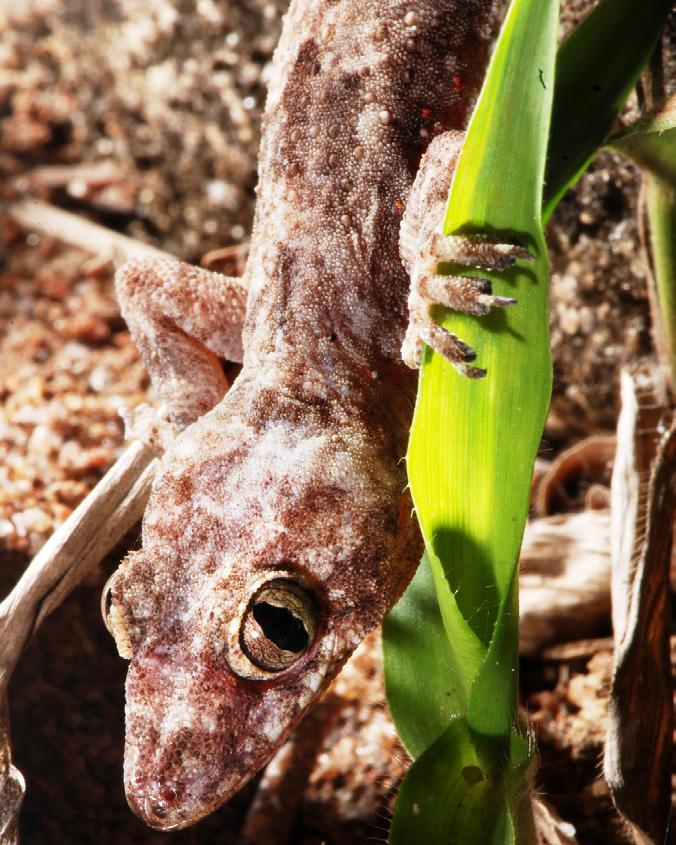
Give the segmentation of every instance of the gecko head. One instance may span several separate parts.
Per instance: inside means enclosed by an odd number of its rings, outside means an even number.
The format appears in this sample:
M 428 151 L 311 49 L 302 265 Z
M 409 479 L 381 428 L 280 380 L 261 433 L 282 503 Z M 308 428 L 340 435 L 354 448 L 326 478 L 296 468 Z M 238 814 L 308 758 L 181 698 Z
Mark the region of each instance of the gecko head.
M 144 637 L 132 655 L 126 686 L 125 788 L 130 806 L 149 826 L 168 831 L 195 823 L 233 795 L 267 762 L 328 682 L 335 659 L 336 639 L 328 630 L 317 594 L 306 580 L 290 569 L 268 571 L 251 586 L 251 598 L 237 607 L 228 601 L 227 585 L 214 583 L 211 596 L 204 594 L 199 612 L 169 627 L 160 627 Z
M 415 568 L 420 550 L 412 521 L 400 518 L 401 476 L 394 478 L 356 431 L 332 436 L 271 424 L 251 438 L 239 429 L 226 448 L 220 435 L 218 454 L 204 455 L 210 432 L 207 416 L 197 424 L 201 455 L 196 459 L 185 439 L 165 458 L 144 520 L 143 549 L 130 555 L 111 580 L 109 625 L 122 655 L 131 658 L 126 687 L 125 787 L 130 806 L 151 827 L 168 830 L 191 825 L 227 800 L 265 765 L 328 685 L 352 651 L 402 591 Z

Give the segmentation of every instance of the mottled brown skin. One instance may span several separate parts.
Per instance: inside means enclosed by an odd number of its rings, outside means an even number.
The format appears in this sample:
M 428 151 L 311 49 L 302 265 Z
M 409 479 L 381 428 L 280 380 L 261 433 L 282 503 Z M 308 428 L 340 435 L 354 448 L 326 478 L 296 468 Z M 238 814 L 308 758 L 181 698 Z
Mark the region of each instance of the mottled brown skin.
M 399 253 L 399 228 L 420 158 L 433 136 L 464 126 L 483 74 L 498 4 L 487 0 L 340 0 L 293 0 L 274 61 L 261 150 L 257 212 L 244 284 L 249 292 L 243 332 L 243 370 L 228 393 L 217 356 L 240 357 L 232 336 L 241 330 L 242 283 L 224 278 L 197 280 L 193 269 L 161 262 L 126 265 L 117 279 L 121 306 L 162 400 L 164 415 L 182 431 L 165 454 L 144 519 L 142 551 L 129 555 L 113 580 L 110 624 L 122 654 L 131 658 L 127 682 L 125 784 L 130 805 L 149 825 L 167 830 L 191 824 L 224 802 L 266 763 L 358 644 L 399 597 L 416 569 L 422 546 L 407 494 L 404 458 L 417 377 L 401 360 L 401 347 L 407 329 L 410 280 Z M 314 596 L 319 630 L 309 650 L 283 672 L 265 672 L 249 663 L 239 641 L 240 623 L 253 594 L 267 577 L 293 578 Z M 460 347 L 459 362 L 472 357 Z

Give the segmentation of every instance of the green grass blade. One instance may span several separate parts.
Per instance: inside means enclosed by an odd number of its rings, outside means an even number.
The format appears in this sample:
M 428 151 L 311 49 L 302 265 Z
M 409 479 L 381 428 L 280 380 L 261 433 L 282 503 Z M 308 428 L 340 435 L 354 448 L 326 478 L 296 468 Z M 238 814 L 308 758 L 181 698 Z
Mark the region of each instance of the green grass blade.
M 509 777 L 497 776 L 477 746 L 470 727 L 465 719 L 459 717 L 451 720 L 443 733 L 413 764 L 402 786 L 391 832 L 391 841 L 409 844 L 413 842 L 467 845 L 510 845 L 519 841 L 519 832 L 526 827 L 534 834 L 528 820 L 520 821 L 524 814 L 523 798 L 527 799 L 528 770 L 532 756 L 531 743 L 513 731 L 506 746 L 503 769 L 511 773 Z M 456 765 L 449 770 L 448 759 L 454 760 Z
M 552 117 L 550 150 L 547 164 L 544 215 L 545 221 L 567 188 L 586 169 L 599 145 L 603 142 L 657 42 L 671 5 L 670 0 L 602 0 L 562 45 L 557 55 L 555 96 Z
M 452 666 L 462 680 L 453 693 L 462 712 L 411 767 L 402 787 L 389 840 L 395 845 L 412 841 L 414 835 L 428 842 L 509 842 L 516 836 L 515 810 L 522 785 L 510 770 L 509 748 L 516 707 L 516 651 L 518 647 L 517 559 L 525 523 L 532 468 L 548 406 L 551 376 L 547 323 L 547 256 L 541 228 L 542 187 L 552 95 L 558 2 L 554 0 L 512 0 L 455 174 L 445 222 L 445 233 L 491 233 L 497 241 L 518 239 L 532 250 L 535 261 L 492 277 L 495 294 L 517 297 L 518 306 L 479 319 L 448 312 L 442 324 L 475 347 L 479 364 L 489 370 L 484 380 L 467 380 L 429 349 L 425 352 L 408 455 L 409 480 L 428 553 Z M 482 777 L 468 788 L 464 775 L 477 765 Z M 438 730 L 444 712 L 437 708 L 434 731 Z M 437 614 L 433 621 L 437 640 L 441 639 Z M 447 797 L 437 804 L 430 796 L 442 793 Z M 421 732 L 412 743 L 418 752 Z M 428 576 L 419 587 L 430 586 Z
M 515 840 L 503 789 L 485 770 L 474 746 L 466 720 L 458 718 L 450 722 L 444 732 L 412 765 L 401 787 L 390 834 L 390 842 L 397 843 L 456 843 L 466 845 L 507 845 Z M 453 760 L 455 765 L 449 769 L 448 760 Z
M 574 37 L 568 40 L 557 55 L 557 73 L 545 189 L 545 215 L 549 214 L 565 190 L 589 161 L 598 142 L 605 134 L 646 58 L 662 27 L 669 4 L 658 0 L 645 0 L 634 22 L 635 4 L 624 0 L 602 0 L 597 9 L 580 24 Z M 676 335 L 673 285 L 669 280 L 673 275 L 674 213 L 673 191 L 665 194 L 665 188 L 674 184 L 674 179 L 660 178 L 659 186 L 648 196 L 657 210 L 650 216 L 658 221 L 653 236 L 659 243 L 655 254 L 666 258 L 656 270 L 660 287 L 660 294 L 669 337 Z M 465 641 L 466 664 L 478 665 L 482 658 L 482 645 L 461 614 L 452 612 L 453 601 L 442 601 L 446 631 L 453 641 Z M 403 737 L 411 733 L 408 725 L 420 723 L 424 709 L 400 707 L 393 708 L 398 729 Z M 600 64 L 604 79 L 612 79 L 613 84 L 602 84 L 601 93 L 588 84 L 593 63 Z M 398 661 L 402 676 L 395 686 L 401 690 L 406 685 L 403 674 L 406 662 Z M 598 116 L 603 122 L 587 137 L 587 128 L 594 125 Z M 438 562 L 435 568 L 438 585 L 444 580 Z M 467 700 L 468 684 L 460 682 Z M 667 165 L 662 156 L 660 171 Z M 415 664 L 415 656 L 411 655 L 410 666 Z M 476 592 L 480 594 L 482 588 L 479 582 Z M 672 338 L 671 346 L 672 360 L 674 345 Z
M 516 236 L 537 255 L 534 264 L 492 277 L 495 293 L 517 297 L 518 305 L 480 319 L 449 312 L 443 324 L 477 349 L 479 365 L 488 368 L 488 377 L 478 381 L 463 378 L 443 359 L 427 349 L 422 369 L 418 398 L 408 454 L 411 489 L 434 571 L 439 560 L 451 589 L 452 601 L 440 595 L 443 618 L 461 616 L 484 645 L 484 655 L 494 637 L 495 622 L 511 588 L 526 515 L 531 472 L 549 401 L 551 375 L 547 323 L 547 258 L 540 225 L 541 192 L 553 82 L 553 47 L 557 3 L 520 0 L 513 3 L 491 63 L 489 74 L 473 117 L 452 189 L 444 231 L 490 231 L 499 239 Z M 477 668 L 475 659 L 464 663 L 471 679 Z M 512 719 L 501 726 L 506 735 Z M 488 142 L 499 136 L 500 144 Z
M 658 309 L 659 313 L 653 316 L 659 325 L 656 342 L 661 359 L 667 361 L 670 367 L 672 380 L 676 378 L 676 96 L 672 96 L 665 104 L 659 113 L 637 123 L 610 141 L 610 146 L 633 159 L 642 171 L 649 235 Z
M 466 698 L 460 689 L 457 669 L 453 665 L 436 596 L 433 578 L 428 558 L 425 554 L 416 574 L 404 596 L 383 622 L 383 650 L 388 703 L 401 740 L 408 753 L 415 758 L 434 742 L 448 726 L 451 716 L 461 710 Z M 410 714 L 420 714 L 420 718 L 409 718 Z
M 670 185 L 676 185 L 676 95 L 672 95 L 658 113 L 637 122 L 609 140 L 608 145 L 633 159 L 642 171 L 648 171 L 655 177 Z
M 649 176 L 646 180 L 646 207 L 649 222 L 657 297 L 664 341 L 666 347 L 665 354 L 670 363 L 672 384 L 676 384 L 676 182 L 667 183 L 659 179 Z
M 518 689 L 517 680 L 519 629 L 518 600 L 518 572 L 515 566 L 509 590 L 505 599 L 501 604 L 500 613 L 496 620 L 494 635 L 487 652 L 486 657 L 475 679 L 469 702 L 468 719 L 472 728 L 479 734 L 497 737 L 504 736 L 516 719 L 517 713 L 516 705 Z

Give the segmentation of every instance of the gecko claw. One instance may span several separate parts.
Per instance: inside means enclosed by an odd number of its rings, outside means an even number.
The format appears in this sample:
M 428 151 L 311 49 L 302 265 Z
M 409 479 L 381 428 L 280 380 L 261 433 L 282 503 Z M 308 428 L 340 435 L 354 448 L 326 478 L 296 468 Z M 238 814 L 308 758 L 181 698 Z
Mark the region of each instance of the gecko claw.
M 402 356 L 404 361 L 409 367 L 416 369 L 420 366 L 423 344 L 426 344 L 448 360 L 459 372 L 470 378 L 482 378 L 487 372 L 480 368 L 467 366 L 477 358 L 475 349 L 440 325 L 431 317 L 427 303 L 414 299 L 412 307 L 411 321 L 402 348 Z
M 481 368 L 477 367 L 463 366 L 462 364 L 454 365 L 457 370 L 467 377 L 471 379 L 480 379 L 486 376 L 488 370 Z
M 510 297 L 505 297 L 497 296 L 492 298 L 492 302 L 490 303 L 494 306 L 503 307 L 517 304 L 517 299 Z

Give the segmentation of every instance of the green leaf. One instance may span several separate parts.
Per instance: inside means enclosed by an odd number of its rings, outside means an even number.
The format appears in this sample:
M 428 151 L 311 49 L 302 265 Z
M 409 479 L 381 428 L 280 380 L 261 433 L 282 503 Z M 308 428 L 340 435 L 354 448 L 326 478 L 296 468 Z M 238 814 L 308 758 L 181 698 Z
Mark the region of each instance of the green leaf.
M 494 293 L 517 297 L 518 305 L 480 319 L 447 312 L 442 324 L 476 348 L 479 364 L 489 370 L 484 380 L 468 380 L 428 348 L 425 352 L 408 454 L 409 481 L 428 553 L 451 667 L 453 708 L 435 707 L 429 734 L 437 737 L 407 773 L 397 805 L 390 840 L 394 845 L 411 842 L 414 835 L 426 842 L 513 842 L 522 819 L 514 812 L 524 788 L 521 768 L 510 768 L 510 739 L 516 711 L 516 660 L 518 644 L 517 559 L 526 518 L 531 472 L 549 401 L 551 373 L 547 324 L 547 257 L 541 226 L 542 186 L 551 106 L 558 3 L 554 0 L 514 0 L 502 29 L 454 177 L 444 229 L 446 234 L 490 233 L 497 242 L 517 240 L 531 248 L 535 261 L 492 276 Z M 387 667 L 399 669 L 393 712 L 399 730 L 416 754 L 427 737 L 415 724 L 415 711 L 426 713 L 421 672 L 416 672 L 416 693 L 407 700 L 400 690 L 404 671 L 413 667 L 412 652 L 396 665 L 390 654 Z M 415 623 L 408 597 L 394 615 Z M 436 645 L 442 641 L 438 614 L 428 620 Z M 424 574 L 415 599 L 419 608 L 430 577 Z M 444 718 L 459 709 L 460 715 L 438 736 Z M 434 689 L 442 691 L 449 678 L 434 681 Z M 443 793 L 443 802 L 429 797 Z M 424 671 L 433 671 L 430 659 Z
M 483 645 L 483 659 L 490 644 L 502 648 L 494 626 L 510 593 L 525 521 L 532 468 L 549 401 L 551 373 L 547 324 L 547 259 L 540 223 L 541 192 L 553 82 L 553 51 L 557 3 L 519 0 L 513 3 L 496 48 L 486 82 L 473 117 L 453 183 L 445 226 L 445 232 L 490 231 L 500 240 L 516 237 L 532 249 L 537 260 L 492 277 L 495 293 L 517 297 L 518 305 L 480 319 L 449 312 L 442 323 L 476 348 L 480 365 L 489 369 L 486 378 L 472 381 L 458 374 L 442 357 L 426 350 L 408 454 L 411 489 L 434 573 L 440 560 L 453 599 L 437 591 L 446 628 L 467 624 Z M 464 654 L 451 639 L 449 646 L 473 683 L 477 668 L 476 653 Z M 503 687 L 494 693 L 508 695 L 507 710 L 514 712 L 514 678 L 510 667 L 503 667 Z M 500 136 L 500 145 L 487 141 Z M 501 728 L 508 734 L 511 721 Z
M 428 557 L 424 555 L 416 574 L 405 594 L 383 622 L 384 665 L 388 703 L 402 743 L 412 758 L 418 757 L 446 728 L 453 713 L 459 713 L 466 702 L 457 668 L 453 665 L 434 588 L 434 583 Z
M 676 94 L 666 102 L 660 112 L 636 123 L 610 141 L 610 146 L 632 158 L 643 172 L 643 184 L 658 312 L 653 315 L 656 346 L 661 359 L 667 363 L 671 370 L 672 382 L 676 377 Z
M 462 718 L 454 718 L 443 733 L 411 766 L 400 792 L 390 837 L 391 842 L 455 845 L 509 845 L 518 841 L 516 832 L 522 828 L 523 799 L 527 799 L 527 774 L 532 756 L 530 743 L 513 731 L 505 751 L 502 769 L 511 773 L 511 777 L 496 776 L 482 753 L 477 750 L 475 738 L 466 720 Z M 449 758 L 456 762 L 451 770 L 448 766 Z
M 638 121 L 619 134 L 609 139 L 608 145 L 630 157 L 644 171 L 650 172 L 652 176 L 672 186 L 676 185 L 676 95 L 673 95 L 658 113 Z
M 518 599 L 518 573 L 515 568 L 510 589 L 505 600 L 501 605 L 494 629 L 494 636 L 480 670 L 475 679 L 469 702 L 468 716 L 470 725 L 477 733 L 497 737 L 504 736 L 510 729 L 516 718 L 517 683 L 519 628 Z
M 660 322 L 660 341 L 665 346 L 664 357 L 670 364 L 672 385 L 676 384 L 676 183 L 671 183 L 649 176 L 646 178 L 645 194 L 658 307 L 659 313 L 656 317 Z
M 510 831 L 508 806 L 502 789 L 483 767 L 475 748 L 466 720 L 457 717 L 448 726 L 444 732 L 412 765 L 402 785 L 390 834 L 390 843 L 445 843 L 461 845 L 488 845 L 492 843 L 503 845 L 514 841 L 513 830 Z M 453 767 L 449 769 L 448 760 L 453 760 Z
M 547 219 L 565 191 L 586 169 L 599 146 L 603 142 L 647 60 L 654 49 L 671 6 L 670 0 L 602 0 L 562 45 L 557 55 L 555 96 L 551 128 L 551 141 L 547 165 L 544 215 Z

